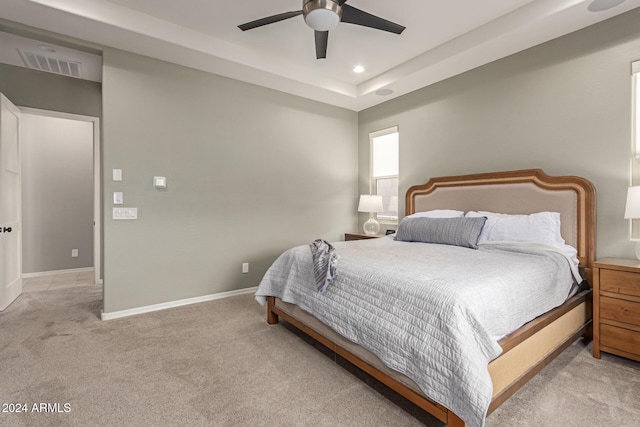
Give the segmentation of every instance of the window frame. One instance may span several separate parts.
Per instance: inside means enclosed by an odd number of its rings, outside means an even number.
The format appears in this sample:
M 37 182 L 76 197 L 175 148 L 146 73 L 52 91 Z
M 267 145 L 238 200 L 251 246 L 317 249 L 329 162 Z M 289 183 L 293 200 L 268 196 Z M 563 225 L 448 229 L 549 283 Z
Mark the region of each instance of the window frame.
M 380 217 L 378 213 L 374 213 L 375 217 L 380 223 L 392 225 L 397 225 L 399 222 L 399 170 L 400 168 L 398 164 L 398 174 L 396 175 L 374 176 L 373 172 L 374 152 L 374 139 L 392 134 L 398 134 L 398 156 L 399 158 L 400 145 L 399 126 L 395 125 L 390 127 L 375 131 L 369 133 L 369 146 L 370 150 L 369 163 L 369 189 L 370 194 L 377 194 L 377 180 L 382 179 L 391 179 L 396 178 L 398 181 L 398 185 L 396 189 L 398 200 L 398 209 L 396 212 L 396 217 Z
M 631 133 L 631 152 L 629 186 L 640 185 L 640 60 L 631 63 L 631 80 L 632 94 L 631 117 L 632 126 Z M 629 235 L 631 241 L 640 241 L 640 220 L 632 218 L 629 222 Z

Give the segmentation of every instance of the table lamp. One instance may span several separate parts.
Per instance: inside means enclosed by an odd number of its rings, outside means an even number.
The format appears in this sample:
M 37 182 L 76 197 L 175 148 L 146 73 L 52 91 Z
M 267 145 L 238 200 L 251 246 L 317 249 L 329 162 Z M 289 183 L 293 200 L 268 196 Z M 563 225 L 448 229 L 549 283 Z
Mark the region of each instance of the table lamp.
M 382 196 L 376 195 L 360 195 L 358 210 L 360 212 L 366 212 L 370 214 L 369 219 L 364 224 L 363 229 L 365 234 L 372 235 L 378 234 L 380 230 L 380 225 L 373 215 L 373 213 L 382 212 L 383 210 L 383 205 Z

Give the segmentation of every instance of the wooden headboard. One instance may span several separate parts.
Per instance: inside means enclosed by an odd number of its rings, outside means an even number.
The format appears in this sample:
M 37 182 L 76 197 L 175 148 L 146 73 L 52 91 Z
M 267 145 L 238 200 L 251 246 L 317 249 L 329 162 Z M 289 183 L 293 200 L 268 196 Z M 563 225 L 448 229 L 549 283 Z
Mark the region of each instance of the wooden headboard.
M 547 175 L 540 169 L 514 171 L 432 178 L 425 184 L 411 187 L 406 193 L 406 214 L 436 209 L 452 209 L 465 211 L 478 210 L 512 214 L 526 214 L 544 211 L 560 212 L 561 218 L 561 233 L 566 242 L 577 249 L 580 266 L 584 268 L 588 279 L 591 283 L 591 268 L 595 258 L 595 191 L 593 185 L 586 179 L 575 176 L 566 176 L 554 177 Z

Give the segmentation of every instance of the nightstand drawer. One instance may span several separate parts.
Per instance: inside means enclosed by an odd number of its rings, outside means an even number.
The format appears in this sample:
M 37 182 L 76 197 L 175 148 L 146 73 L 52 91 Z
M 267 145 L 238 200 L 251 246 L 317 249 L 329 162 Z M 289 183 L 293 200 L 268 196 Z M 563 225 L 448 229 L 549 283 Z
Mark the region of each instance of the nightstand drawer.
M 600 269 L 600 285 L 601 291 L 618 293 L 640 297 L 640 274 L 624 271 L 620 271 L 604 269 Z
M 600 317 L 603 319 L 614 320 L 620 322 L 631 324 L 636 326 L 640 326 L 640 303 L 602 296 L 600 299 Z
M 601 346 L 619 350 L 636 355 L 640 356 L 640 332 L 608 325 L 602 323 L 601 328 L 601 337 L 600 342 Z M 604 352 L 609 350 L 603 348 Z

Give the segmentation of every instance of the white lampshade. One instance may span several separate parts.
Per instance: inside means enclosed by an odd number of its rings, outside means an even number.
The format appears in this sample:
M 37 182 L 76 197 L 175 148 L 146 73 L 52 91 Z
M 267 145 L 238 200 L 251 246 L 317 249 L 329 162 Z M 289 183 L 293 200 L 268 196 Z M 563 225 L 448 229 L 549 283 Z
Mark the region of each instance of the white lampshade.
M 376 195 L 361 195 L 360 197 L 358 209 L 359 212 L 369 212 L 367 213 L 382 212 L 383 210 L 383 205 L 382 196 Z
M 636 219 L 640 218 L 640 186 L 628 187 L 624 219 Z

